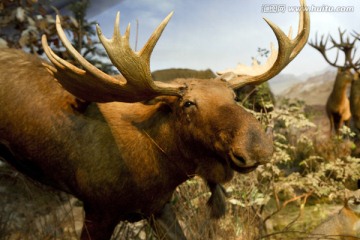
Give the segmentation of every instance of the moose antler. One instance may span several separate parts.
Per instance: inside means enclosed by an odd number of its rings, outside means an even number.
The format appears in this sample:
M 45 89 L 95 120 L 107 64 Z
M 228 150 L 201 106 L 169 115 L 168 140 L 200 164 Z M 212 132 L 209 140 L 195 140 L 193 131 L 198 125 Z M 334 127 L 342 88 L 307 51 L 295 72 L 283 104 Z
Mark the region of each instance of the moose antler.
M 104 46 L 113 64 L 121 72 L 122 76 L 110 76 L 98 69 L 90 63 L 76 51 L 67 38 L 62 28 L 59 16 L 56 17 L 56 28 L 59 36 L 63 44 L 67 50 L 80 64 L 85 70 L 78 68 L 57 56 L 48 45 L 46 36 L 42 35 L 42 43 L 46 54 L 55 67 L 44 64 L 50 72 L 64 88 L 78 97 L 88 101 L 103 102 L 119 101 L 124 102 L 135 102 L 149 100 L 160 95 L 171 95 L 180 96 L 184 86 L 175 84 L 169 84 L 153 81 L 150 70 L 150 57 L 153 50 L 164 29 L 172 16 L 172 12 L 164 19 L 156 29 L 140 52 L 135 52 L 130 48 L 129 41 L 130 30 L 129 25 L 124 36 L 120 36 L 119 25 L 120 13 L 118 12 L 115 22 L 113 39 L 108 40 L 103 36 L 98 25 L 97 28 L 98 37 Z
M 346 30 L 342 31 L 339 27 L 338 31 L 339 31 L 340 42 L 336 42 L 332 36 L 328 35 L 325 41 L 324 39 L 324 35 L 321 36 L 321 40 L 319 41 L 318 42 L 317 33 L 315 36 L 315 40 L 309 42 L 309 45 L 313 47 L 319 51 L 327 62 L 332 66 L 339 68 L 347 68 L 352 67 L 353 63 L 353 59 L 355 55 L 356 49 L 354 48 L 356 39 L 355 40 L 351 42 L 348 36 L 345 42 L 344 37 L 344 35 L 346 31 Z M 334 48 L 338 49 L 337 50 L 337 53 L 334 62 L 331 62 L 325 52 L 329 50 Z M 338 62 L 339 50 L 343 52 L 345 56 L 345 60 L 343 65 L 340 65 L 336 62 Z M 333 45 L 327 48 L 327 44 L 329 37 Z
M 256 85 L 266 81 L 270 79 L 276 75 L 292 61 L 299 53 L 306 43 L 309 35 L 310 29 L 310 22 L 309 13 L 306 11 L 300 11 L 300 16 L 299 23 L 298 32 L 297 36 L 293 39 L 291 39 L 291 28 L 288 36 L 276 25 L 269 20 L 264 19 L 269 25 L 272 29 L 277 39 L 278 43 L 278 51 L 273 49 L 267 61 L 264 66 L 258 66 L 256 65 L 248 71 L 243 71 L 240 73 L 238 73 L 237 69 L 231 70 L 227 70 L 227 72 L 234 72 L 237 76 L 229 80 L 229 84 L 233 89 L 237 89 L 243 86 L 248 84 L 252 84 Z M 305 9 L 305 0 L 300 0 L 300 2 L 302 9 Z M 218 72 L 219 75 L 226 74 L 225 70 L 224 72 Z
M 345 61 L 344 65 L 348 66 L 352 64 L 352 54 L 353 48 L 355 53 L 356 49 L 354 49 L 355 41 L 356 43 L 356 37 L 351 43 L 349 37 L 348 35 L 346 42 L 343 38 L 346 31 L 345 29 L 343 32 L 342 32 L 340 28 L 338 29 L 340 38 L 340 43 L 338 43 L 334 40 L 332 36 L 330 36 L 330 38 L 332 42 L 334 47 L 341 50 L 345 55 Z
M 313 47 L 321 53 L 326 61 L 327 62 L 332 66 L 337 67 L 343 67 L 339 65 L 337 65 L 337 62 L 339 53 L 339 49 L 337 52 L 336 58 L 335 58 L 334 62 L 331 62 L 328 57 L 326 53 L 327 50 L 332 49 L 326 47 L 329 37 L 328 35 L 324 41 L 324 35 L 322 35 L 320 40 L 318 43 L 318 34 L 316 33 L 314 41 L 310 41 L 309 44 L 309 45 Z

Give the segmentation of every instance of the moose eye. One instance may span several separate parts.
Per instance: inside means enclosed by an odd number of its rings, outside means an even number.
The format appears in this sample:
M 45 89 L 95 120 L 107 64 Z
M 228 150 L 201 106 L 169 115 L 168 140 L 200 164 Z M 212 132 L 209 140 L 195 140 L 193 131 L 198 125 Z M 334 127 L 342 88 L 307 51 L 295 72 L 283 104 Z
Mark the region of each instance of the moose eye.
M 186 108 L 190 107 L 191 106 L 195 105 L 195 103 L 191 101 L 186 101 L 183 106 Z

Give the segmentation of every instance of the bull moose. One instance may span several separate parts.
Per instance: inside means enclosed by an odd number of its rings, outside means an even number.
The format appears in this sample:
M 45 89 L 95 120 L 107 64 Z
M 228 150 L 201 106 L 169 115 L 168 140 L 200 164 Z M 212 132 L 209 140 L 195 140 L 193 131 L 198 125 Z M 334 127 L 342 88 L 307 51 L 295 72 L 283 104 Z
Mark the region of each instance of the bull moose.
M 201 176 L 208 184 L 212 193 L 210 202 L 223 193 L 221 184 L 232 179 L 234 172 L 247 173 L 254 170 L 257 166 L 268 162 L 273 152 L 271 133 L 267 133 L 253 115 L 236 103 L 234 90 L 248 84 L 258 84 L 266 81 L 276 75 L 295 58 L 307 42 L 310 22 L 308 13 L 300 12 L 298 35 L 293 39 L 284 34 L 276 25 L 267 20 L 278 41 L 279 50 L 274 52 L 275 62 L 264 71 L 257 74 L 237 76 L 229 73 L 209 80 L 191 79 L 180 79 L 167 83 L 153 81 L 150 70 L 150 56 L 161 34 L 171 17 L 172 12 L 163 20 L 140 51 L 135 53 L 129 46 L 129 26 L 123 36 L 119 30 L 119 12 L 116 18 L 113 38 L 106 39 L 97 25 L 97 33 L 113 64 L 122 74 L 115 76 L 107 75 L 85 60 L 74 48 L 66 37 L 58 16 L 56 20 L 57 32 L 65 48 L 82 65 L 81 69 L 58 57 L 47 44 L 46 35 L 42 39 L 43 47 L 52 64 L 19 50 L 2 49 L 0 53 L 0 155 L 20 171 L 40 182 L 74 195 L 84 203 L 85 217 L 81 239 L 101 240 L 110 238 L 117 223 L 122 220 L 135 221 L 147 218 L 160 239 L 186 239 L 169 202 L 175 188 L 180 184 L 195 175 Z M 93 102 L 84 108 L 81 101 Z

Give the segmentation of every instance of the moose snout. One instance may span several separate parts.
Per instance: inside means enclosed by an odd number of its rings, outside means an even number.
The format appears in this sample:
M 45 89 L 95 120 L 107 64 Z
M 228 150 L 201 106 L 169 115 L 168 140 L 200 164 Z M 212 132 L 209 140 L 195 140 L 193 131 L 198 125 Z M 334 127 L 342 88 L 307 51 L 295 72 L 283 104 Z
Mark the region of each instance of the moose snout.
M 250 158 L 246 155 L 248 154 L 242 152 L 240 148 L 236 149 L 236 148 L 230 152 L 230 155 L 231 159 L 235 165 L 239 167 L 244 168 L 255 166 L 259 165 L 258 164 Z
M 250 130 L 248 134 L 247 140 L 240 141 L 234 146 L 230 150 L 231 165 L 233 169 L 239 172 L 248 172 L 255 169 L 257 166 L 268 163 L 272 157 L 273 151 L 272 131 L 260 132 L 256 130 Z
M 241 148 L 236 148 L 230 151 L 231 165 L 232 168 L 237 171 L 240 172 L 244 173 L 249 172 L 257 168 L 257 166 L 264 164 L 269 162 L 273 153 L 272 143 L 271 141 L 270 147 L 265 145 L 262 149 L 258 148 L 254 148 L 250 150 L 252 151 L 245 151 Z
M 243 173 L 247 173 L 252 171 L 256 169 L 259 164 L 255 161 L 254 161 L 247 156 L 235 150 L 231 150 L 233 151 L 230 151 L 230 156 L 231 160 L 230 164 L 232 168 L 233 169 L 238 172 Z

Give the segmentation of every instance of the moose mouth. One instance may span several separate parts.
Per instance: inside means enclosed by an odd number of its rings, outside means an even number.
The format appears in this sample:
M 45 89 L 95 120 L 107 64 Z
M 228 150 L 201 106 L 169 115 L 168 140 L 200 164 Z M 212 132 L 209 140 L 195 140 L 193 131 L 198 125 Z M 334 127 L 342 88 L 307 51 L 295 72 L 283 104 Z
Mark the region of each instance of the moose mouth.
M 230 161 L 230 167 L 237 172 L 243 174 L 251 172 L 255 170 L 258 166 L 258 164 L 257 164 L 250 166 L 243 166 L 241 165 L 245 165 L 245 159 L 242 157 L 234 155 L 236 154 L 231 153 L 230 156 L 231 160 Z
M 241 167 L 237 166 L 234 162 L 231 161 L 230 165 L 232 169 L 239 173 L 244 174 L 254 171 L 257 167 L 258 165 L 251 166 L 247 167 Z

